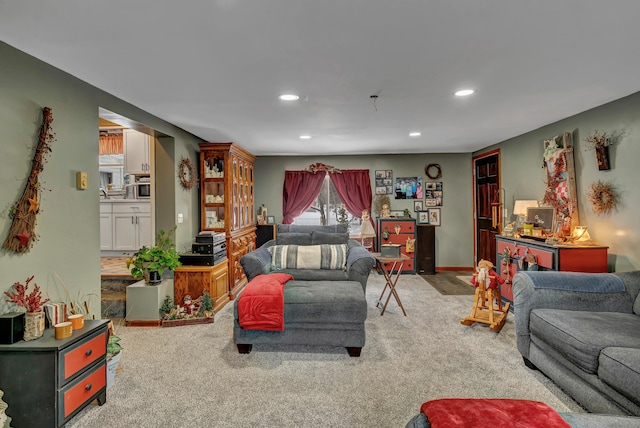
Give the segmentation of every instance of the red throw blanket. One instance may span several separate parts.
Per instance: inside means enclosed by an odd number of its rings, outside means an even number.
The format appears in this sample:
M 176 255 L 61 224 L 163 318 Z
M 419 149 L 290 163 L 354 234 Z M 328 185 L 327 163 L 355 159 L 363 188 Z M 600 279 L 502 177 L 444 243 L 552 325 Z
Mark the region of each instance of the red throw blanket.
M 276 273 L 259 275 L 250 281 L 240 295 L 238 303 L 238 310 L 239 324 L 243 329 L 252 330 L 284 331 L 284 293 L 285 283 L 294 278 L 290 274 Z
M 555 410 L 543 403 L 535 401 L 508 399 L 440 399 L 426 402 L 421 406 L 421 412 L 426 415 L 432 428 L 465 428 L 469 427 L 478 428 L 513 427 L 522 428 L 572 428 Z

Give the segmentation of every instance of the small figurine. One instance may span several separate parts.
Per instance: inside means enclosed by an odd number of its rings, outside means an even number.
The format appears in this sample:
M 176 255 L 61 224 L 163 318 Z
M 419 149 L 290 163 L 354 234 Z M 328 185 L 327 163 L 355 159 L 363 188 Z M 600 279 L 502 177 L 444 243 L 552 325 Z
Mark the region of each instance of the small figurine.
M 183 300 L 184 302 L 184 306 L 185 314 L 189 315 L 192 314 L 193 309 L 194 305 L 193 307 L 192 297 L 189 295 L 185 295 Z
M 380 217 L 382 218 L 386 218 L 391 217 L 391 212 L 388 204 L 383 204 L 380 213 Z
M 476 273 L 472 277 L 470 282 L 476 289 L 479 285 L 483 285 L 483 289 L 498 289 L 498 284 L 502 284 L 506 281 L 497 274 L 491 261 L 485 260 L 483 259 L 478 262 Z

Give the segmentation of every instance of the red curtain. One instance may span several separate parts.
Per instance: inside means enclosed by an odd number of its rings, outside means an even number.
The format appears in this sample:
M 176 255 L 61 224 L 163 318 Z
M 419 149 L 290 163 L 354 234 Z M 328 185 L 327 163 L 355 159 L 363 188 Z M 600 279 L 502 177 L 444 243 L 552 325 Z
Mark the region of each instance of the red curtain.
M 329 173 L 330 178 L 348 212 L 357 218 L 361 218 L 363 210 L 367 210 L 371 213 L 372 194 L 369 170 L 344 170 L 340 173 Z
M 313 203 L 320 192 L 326 173 L 313 173 L 306 171 L 285 171 L 285 176 L 283 190 L 283 224 L 292 224 L 295 218 L 307 210 Z

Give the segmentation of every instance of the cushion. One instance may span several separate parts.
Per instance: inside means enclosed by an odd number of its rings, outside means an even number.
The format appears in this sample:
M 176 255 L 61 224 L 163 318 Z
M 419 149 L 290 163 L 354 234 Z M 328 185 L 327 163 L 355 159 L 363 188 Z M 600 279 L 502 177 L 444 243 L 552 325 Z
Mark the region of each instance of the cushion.
M 325 244 L 321 245 L 276 245 L 268 249 L 272 255 L 272 270 L 293 269 L 328 269 L 332 270 L 345 269 L 346 265 L 347 246 L 345 244 L 339 245 L 332 245 Z
M 348 233 L 331 233 L 327 232 L 313 231 L 311 235 L 311 245 L 330 244 L 347 244 L 349 240 L 349 236 Z
M 621 347 L 609 347 L 602 350 L 599 360 L 598 376 L 601 380 L 619 392 L 630 400 L 640 405 L 640 349 Z
M 276 240 L 277 245 L 312 245 L 312 237 L 310 233 L 298 233 L 288 232 L 286 233 L 282 233 L 277 235 Z
M 598 369 L 598 359 L 603 348 L 611 346 L 630 347 L 640 348 L 640 335 L 636 332 L 640 331 L 640 317 L 633 314 L 609 312 L 572 311 L 552 309 L 536 309 L 531 312 L 530 319 L 530 329 L 533 340 L 539 340 L 566 357 L 569 361 L 587 373 L 595 374 Z
M 359 282 L 351 281 L 301 281 L 295 280 L 287 282 L 284 293 L 285 311 L 285 323 L 363 323 L 367 318 L 368 307 L 362 287 Z

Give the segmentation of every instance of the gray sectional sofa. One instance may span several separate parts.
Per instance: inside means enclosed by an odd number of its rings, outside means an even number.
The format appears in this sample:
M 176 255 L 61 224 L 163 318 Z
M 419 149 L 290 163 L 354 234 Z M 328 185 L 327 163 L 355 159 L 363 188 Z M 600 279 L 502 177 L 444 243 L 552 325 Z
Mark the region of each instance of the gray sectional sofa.
M 275 245 L 309 245 L 332 244 L 346 244 L 348 248 L 346 256 L 346 269 L 282 269 L 277 272 L 289 273 L 298 281 L 318 281 L 322 280 L 337 281 L 358 281 L 366 290 L 366 283 L 371 270 L 375 264 L 375 260 L 369 251 L 356 241 L 349 239 L 346 224 L 327 226 L 297 225 L 286 225 L 278 224 L 276 239 L 269 241 L 254 251 L 243 256 L 240 261 L 249 281 L 258 275 L 273 272 L 272 255 L 269 248 Z
M 536 272 L 521 272 L 515 275 L 513 283 L 515 324 L 517 337 L 517 347 L 528 367 L 539 369 L 589 411 L 594 413 L 640 415 L 640 271 L 603 274 L 540 271 Z

